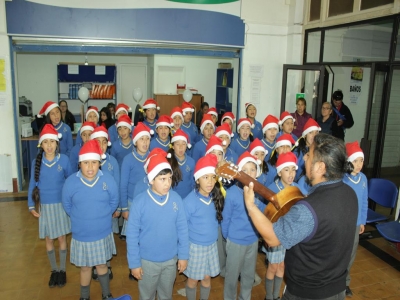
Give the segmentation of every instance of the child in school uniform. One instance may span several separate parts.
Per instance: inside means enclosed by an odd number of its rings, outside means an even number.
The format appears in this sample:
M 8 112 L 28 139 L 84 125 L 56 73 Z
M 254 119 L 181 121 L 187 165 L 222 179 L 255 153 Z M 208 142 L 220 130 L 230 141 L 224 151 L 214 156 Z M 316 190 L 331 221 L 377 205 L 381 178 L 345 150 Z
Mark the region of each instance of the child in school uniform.
M 165 156 L 158 154 L 148 157 L 147 168 L 147 178 L 151 187 L 136 197 L 130 210 L 130 215 L 127 227 L 127 253 L 128 263 L 132 276 L 138 280 L 140 299 L 154 299 L 157 294 L 157 299 L 172 299 L 173 284 L 176 278 L 176 269 L 178 265 L 179 274 L 185 271 L 189 255 L 188 226 L 181 197 L 175 192 L 170 190 L 172 178 L 172 169 Z
M 45 124 L 51 124 L 57 131 L 62 136 L 59 141 L 59 153 L 69 156 L 73 145 L 72 135 L 70 127 L 66 124 L 62 122 L 61 115 L 61 111 L 58 104 L 51 101 L 47 101 L 44 105 L 37 116 L 39 118 L 45 117 Z
M 267 163 L 274 149 L 277 135 L 279 130 L 279 119 L 272 115 L 268 115 L 264 120 L 263 123 L 263 127 L 262 129 L 263 133 L 263 137 L 262 141 L 263 145 L 268 151 L 267 155 L 265 156 L 264 161 Z
M 72 173 L 74 173 L 78 171 L 79 158 L 79 152 L 84 143 L 86 143 L 89 139 L 90 141 L 90 136 L 93 131 L 96 127 L 95 123 L 89 122 L 84 122 L 81 127 L 79 131 L 81 136 L 81 141 L 83 141 L 79 144 L 76 144 L 72 149 L 69 156 L 71 167 Z
M 213 123 L 214 123 L 214 126 L 216 126 L 218 119 L 218 113 L 216 108 L 214 107 L 210 107 L 207 113 L 207 114 L 211 115 Z
M 232 133 L 231 128 L 227 122 L 226 122 L 221 125 L 221 126 L 217 127 L 216 132 L 215 130 L 215 135 L 223 140 L 225 143 L 221 144 L 224 151 L 224 158 L 227 162 L 236 163 L 238 158 L 238 156 L 229 146 L 234 135 Z
M 290 134 L 295 141 L 299 138 L 297 136 L 293 134 L 295 118 L 287 111 L 285 111 L 281 113 L 280 118 L 279 124 L 281 128 L 281 131 L 277 133 L 277 138 L 284 134 Z
M 265 161 L 265 157 L 268 153 L 268 151 L 264 146 L 262 142 L 257 138 L 255 138 L 253 142 L 251 142 L 249 149 L 250 154 L 256 157 L 260 166 L 261 174 L 257 177 L 257 181 L 266 186 L 267 182 L 267 174 L 268 172 L 267 168 L 267 164 Z
M 64 209 L 71 219 L 71 225 L 72 237 L 70 251 L 70 262 L 80 268 L 80 300 L 85 300 L 90 299 L 90 286 L 92 271 L 92 266 L 96 266 L 98 277 L 102 290 L 102 299 L 113 299 L 110 290 L 108 269 L 106 263 L 112 256 L 116 254 L 116 250 L 112 230 L 112 216 L 118 206 L 119 200 L 118 188 L 114 179 L 111 175 L 100 170 L 101 159 L 105 157 L 101 148 L 98 142 L 93 139 L 83 145 L 79 154 L 80 171 L 68 178 L 65 183 L 62 192 L 62 201 Z
M 257 109 L 254 103 L 252 103 L 248 102 L 250 103 L 245 103 L 246 118 L 250 119 L 251 123 L 254 124 L 254 127 L 252 127 L 251 131 L 254 138 L 262 139 L 262 128 L 261 123 L 256 120 Z
M 48 285 L 52 288 L 56 286 L 63 287 L 66 283 L 66 265 L 67 247 L 66 234 L 71 232 L 70 220 L 63 208 L 61 202 L 61 191 L 67 177 L 71 174 L 70 163 L 66 155 L 58 153 L 59 137 L 61 136 L 51 124 L 45 124 L 41 132 L 39 138 L 39 145 L 40 149 L 35 160 L 32 161 L 31 174 L 28 193 L 28 207 L 31 214 L 39 219 L 39 239 L 46 239 L 46 248 L 52 271 Z M 57 266 L 54 244 L 54 239 L 58 239 L 59 246 L 60 266 Z
M 143 124 L 155 132 L 156 128 L 157 117 L 157 113 L 160 109 L 160 108 L 155 100 L 150 98 L 145 101 L 142 107 L 142 109 L 144 113 L 144 117 Z
M 368 203 L 368 182 L 366 177 L 361 171 L 363 167 L 364 159 L 364 154 L 357 141 L 350 143 L 346 143 L 346 150 L 348 158 L 347 161 L 353 165 L 353 171 L 349 174 L 345 174 L 343 178 L 343 182 L 352 187 L 355 192 L 357 196 L 358 202 L 358 207 L 357 228 L 354 241 L 353 248 L 349 265 L 347 269 L 346 286 L 346 296 L 352 297 L 352 292 L 350 288 L 350 270 L 354 261 L 356 254 L 358 246 L 359 240 L 359 235 L 364 232 L 367 217 Z
M 85 121 L 87 122 L 91 122 L 98 126 L 99 122 L 99 111 L 97 107 L 95 106 L 90 106 L 87 111 L 85 115 Z M 76 138 L 75 144 L 82 144 L 82 139 L 80 130 L 78 130 Z
M 201 158 L 196 164 L 194 175 L 196 183 L 196 188 L 183 200 L 188 224 L 189 238 L 189 257 L 187 269 L 184 273 L 188 278 L 186 285 L 186 297 L 190 300 L 196 300 L 197 285 L 199 280 L 201 281 L 200 288 L 200 299 L 205 300 L 209 298 L 211 286 L 211 277 L 217 276 L 220 271 L 217 246 L 218 229 L 219 223 L 222 219 L 222 212 L 224 205 L 224 198 L 216 183 L 215 168 L 218 162 L 216 156 L 210 153 Z
M 205 114 L 202 119 L 200 128 L 201 136 L 200 140 L 194 145 L 192 153 L 192 157 L 194 161 L 198 161 L 204 155 L 206 151 L 206 147 L 209 140 L 214 133 L 215 129 L 214 123 L 213 123 L 211 115 Z
M 247 151 L 249 147 L 252 140 L 251 135 L 251 130 L 254 126 L 249 118 L 239 118 L 237 126 L 237 130 L 238 136 L 231 141 L 230 147 L 239 157 L 246 151 Z
M 192 157 L 188 156 L 186 153 L 186 148 L 191 146 L 190 142 L 190 138 L 183 130 L 179 129 L 174 133 L 171 139 L 172 148 L 168 151 L 173 155 L 174 155 L 178 163 L 181 175 L 181 181 L 177 183 L 177 185 L 171 188 L 180 195 L 183 200 L 193 189 L 195 184 L 193 177 L 195 166 L 195 162 Z
M 165 115 L 161 115 L 157 121 L 156 124 L 156 137 L 150 141 L 150 151 L 154 149 L 155 148 L 160 148 L 167 152 L 170 148 L 170 135 L 171 129 L 174 124 L 172 119 L 169 116 Z
M 111 151 L 111 156 L 115 157 L 121 169 L 122 164 L 124 157 L 132 152 L 133 146 L 131 135 L 132 131 L 133 123 L 128 115 L 121 115 L 116 123 L 116 125 L 119 137 L 116 142 L 112 144 Z
M 286 249 L 281 245 L 278 246 L 266 248 L 266 254 L 268 261 L 268 265 L 265 276 L 266 300 L 278 300 L 279 299 L 280 288 L 283 280 L 284 270 L 284 260 Z M 279 155 L 276 165 L 276 168 L 279 179 L 277 179 L 271 184 L 268 187 L 272 192 L 277 193 L 289 186 L 298 186 L 294 181 L 297 168 L 297 158 L 295 154 L 291 152 L 287 152 Z
M 115 108 L 115 120 L 118 121 L 119 117 L 123 115 L 128 115 L 129 112 L 131 112 L 131 107 L 123 103 L 119 103 Z M 115 122 L 113 125 L 108 128 L 109 141 L 113 144 L 117 141 L 119 137 L 116 124 Z
M 192 119 L 193 114 L 194 110 L 193 106 L 188 102 L 187 103 L 186 101 L 182 103 L 181 107 L 184 119 L 181 129 L 187 133 L 188 134 L 193 145 L 198 142 L 201 138 L 201 129 L 200 131 L 200 135 L 199 133 L 196 125 L 191 121 Z
M 99 144 L 103 152 L 106 157 L 101 160 L 100 166 L 103 173 L 109 173 L 115 180 L 118 188 L 120 184 L 120 171 L 119 166 L 117 161 L 114 157 L 107 153 L 107 149 L 111 146 L 111 142 L 109 140 L 108 131 L 104 126 L 100 126 L 95 128 L 90 137 L 91 140 L 96 140 Z M 113 233 L 118 234 L 119 232 L 119 228 L 118 219 L 121 214 L 121 210 L 119 206 L 113 214 L 112 225 L 112 229 Z M 110 280 L 113 279 L 113 274 L 111 269 L 110 260 L 108 260 L 107 263 L 108 271 Z M 96 268 L 94 266 L 92 273 L 92 279 L 98 280 L 98 276 Z
M 229 126 L 230 130 L 233 134 L 232 138 L 237 137 L 237 133 L 233 131 L 233 125 L 236 120 L 235 116 L 234 115 L 232 112 L 225 112 L 222 117 L 221 120 L 221 125 L 224 125 L 222 124 L 227 123 Z M 236 163 L 236 160 L 235 161 Z
M 227 254 L 224 293 L 224 299 L 236 299 L 238 278 L 240 274 L 240 292 L 239 299 L 250 299 L 255 277 L 255 271 L 258 247 L 258 234 L 247 214 L 243 199 L 243 190 L 240 184 L 231 186 L 227 191 L 224 209 L 222 213 L 223 218 L 221 223 L 222 235 L 227 239 L 226 250 Z M 249 152 L 245 151 L 239 158 L 237 164 L 239 169 L 255 179 L 260 173 L 260 169 L 256 157 L 252 156 Z M 256 204 L 261 211 L 264 211 L 266 205 L 256 198 Z
M 182 110 L 178 105 L 178 107 L 174 107 L 171 111 L 170 116 L 173 121 L 173 127 L 171 130 L 172 134 L 174 134 L 179 128 L 180 130 L 184 120 Z
M 205 155 L 210 154 L 210 153 L 215 155 L 217 158 L 217 164 L 221 164 L 224 160 L 224 156 L 223 145 L 227 143 L 226 142 L 220 138 L 215 135 L 212 135 L 206 147 L 206 150 Z

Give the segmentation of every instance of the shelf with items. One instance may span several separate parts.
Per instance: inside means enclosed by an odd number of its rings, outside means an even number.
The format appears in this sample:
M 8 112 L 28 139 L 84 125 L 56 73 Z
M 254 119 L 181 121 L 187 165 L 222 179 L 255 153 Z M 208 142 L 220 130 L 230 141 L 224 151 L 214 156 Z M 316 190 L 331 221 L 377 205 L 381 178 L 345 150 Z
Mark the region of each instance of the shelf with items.
M 232 101 L 233 79 L 233 75 L 234 69 L 217 69 L 216 92 L 216 107 L 219 114 L 229 111 L 232 111 Z

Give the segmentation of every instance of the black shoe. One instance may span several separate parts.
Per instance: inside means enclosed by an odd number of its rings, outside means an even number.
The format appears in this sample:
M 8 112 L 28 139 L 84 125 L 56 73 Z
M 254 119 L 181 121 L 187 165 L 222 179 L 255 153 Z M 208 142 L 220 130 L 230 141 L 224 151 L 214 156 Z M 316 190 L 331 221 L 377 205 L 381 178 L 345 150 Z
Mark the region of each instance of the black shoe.
M 58 276 L 58 287 L 62 287 L 65 286 L 67 281 L 66 276 L 66 272 L 64 271 L 59 271 Z
M 92 279 L 96 281 L 99 281 L 98 276 L 97 272 L 96 274 L 95 271 L 96 267 L 92 267 Z
M 349 286 L 346 286 L 346 290 L 345 291 L 346 297 L 352 297 L 353 295 L 353 294 Z
M 119 238 L 123 241 L 125 241 L 126 240 L 126 236 L 124 235 L 120 235 Z
M 102 299 L 105 300 L 110 300 L 114 299 L 112 296 L 112 294 L 107 295 L 109 296 L 103 296 Z
M 50 279 L 48 284 L 50 288 L 51 288 L 55 287 L 58 283 L 58 276 L 59 272 L 54 270 L 51 273 Z
M 138 280 L 130 273 L 129 274 L 129 280 L 136 281 Z
M 111 268 L 111 267 L 108 268 L 109 274 L 109 280 L 112 280 L 113 278 L 113 274 Z

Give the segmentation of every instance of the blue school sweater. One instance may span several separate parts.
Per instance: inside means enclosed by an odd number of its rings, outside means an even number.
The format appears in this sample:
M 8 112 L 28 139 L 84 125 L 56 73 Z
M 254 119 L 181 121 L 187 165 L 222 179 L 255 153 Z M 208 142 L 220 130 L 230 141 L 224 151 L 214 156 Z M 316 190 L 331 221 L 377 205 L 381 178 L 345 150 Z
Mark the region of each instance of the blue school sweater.
M 195 187 L 194 175 L 195 163 L 194 159 L 187 155 L 185 155 L 185 159 L 183 161 L 179 160 L 176 156 L 182 176 L 182 181 L 179 182 L 177 186 L 173 187 L 173 190 L 180 195 L 183 200 Z
M 204 156 L 206 152 L 207 143 L 209 143 L 204 139 L 203 135 L 202 138 L 194 145 L 192 153 L 192 157 L 195 162 L 197 162 L 200 158 Z
M 179 260 L 187 260 L 189 256 L 188 227 L 184 208 L 181 197 L 173 191 L 169 191 L 167 195 L 161 196 L 157 195 L 150 188 L 136 197 L 131 207 L 126 233 L 127 239 L 127 256 L 129 268 L 133 269 L 141 266 L 141 258 L 153 262 L 165 262 L 177 256 Z
M 113 146 L 114 142 L 117 142 L 119 138 L 117 128 L 115 124 L 111 125 L 108 129 L 108 132 L 109 142 L 110 140 Z M 133 127 L 132 130 L 133 132 Z
M 250 143 L 250 139 L 244 140 L 240 139 L 240 137 L 236 137 L 238 138 L 233 138 L 229 147 L 240 157 L 245 151 L 248 151 Z
M 263 139 L 261 140 L 265 149 L 267 149 L 268 152 L 264 159 L 265 162 L 268 162 L 275 147 L 275 142 L 276 144 L 275 140 L 273 143 L 268 142 L 266 139 Z
M 308 195 L 311 188 L 311 184 L 310 186 L 306 181 L 306 175 L 303 175 L 298 181 L 297 183 L 300 189 L 304 196 L 306 196 Z
M 155 132 L 153 133 L 155 134 L 151 135 L 151 139 L 154 139 L 156 136 L 156 124 L 158 119 L 156 119 L 152 122 L 154 123 L 149 123 L 147 119 L 145 118 L 143 121 L 144 124 L 149 128 Z
M 62 188 L 66 179 L 72 174 L 71 167 L 69 159 L 66 155 L 62 154 L 58 154 L 52 161 L 48 161 L 43 153 L 39 176 L 39 180 L 37 184 L 40 191 L 40 204 L 50 204 L 61 203 L 62 193 L 61 195 Z M 28 191 L 28 207 L 30 211 L 35 208 L 35 204 L 32 198 L 32 192 L 36 185 L 35 178 L 35 170 L 36 158 L 32 162 L 30 179 Z
M 235 150 L 233 150 L 228 147 L 226 150 L 225 157 L 224 157 L 227 162 L 232 162 L 230 163 L 236 164 L 238 160 L 238 155 L 233 151 Z
M 185 133 L 189 135 L 190 139 L 190 143 L 193 145 L 202 139 L 202 134 L 198 132 L 198 128 L 197 127 L 193 122 L 187 123 L 185 123 L 183 122 L 180 129 L 182 129 Z
M 302 151 L 292 151 L 296 156 L 298 159 L 298 160 L 297 164 L 298 168 L 296 171 L 296 175 L 294 181 L 298 182 L 297 181 L 301 178 L 300 177 L 304 170 L 305 173 L 305 166 L 304 155 Z
M 277 176 L 277 171 L 275 166 L 272 166 L 268 161 L 268 170 L 266 182 L 266 186 L 268 186 L 274 182 Z
M 261 173 L 261 174 L 258 178 L 257 176 L 257 181 L 266 187 L 269 185 L 267 185 L 267 181 L 268 179 L 267 174 L 263 173 Z
M 71 150 L 73 146 L 73 142 L 72 135 L 70 127 L 66 124 L 62 122 L 61 122 L 57 125 L 53 127 L 57 130 L 57 132 L 62 134 L 62 136 L 59 142 L 60 153 L 69 156 Z
M 290 133 L 290 134 L 294 140 L 295 141 L 299 140 L 298 139 L 298 137 L 292 133 Z M 283 131 L 279 131 L 276 137 L 277 140 L 281 135 L 285 134 L 283 132 Z
M 255 120 L 254 124 L 254 128 L 251 129 L 251 131 L 253 135 L 254 138 L 259 138 L 257 139 L 262 140 L 263 138 L 262 125 L 259 121 Z
M 70 216 L 71 222 L 71 226 L 72 238 L 78 241 L 85 242 L 91 242 L 100 240 L 108 236 L 112 231 L 112 215 L 118 207 L 119 199 L 118 187 L 113 177 L 109 174 L 99 170 L 97 176 L 94 180 L 89 181 L 83 177 L 80 171 L 70 176 L 66 181 L 62 191 L 62 203 L 66 213 Z
M 227 190 L 225 201 L 225 205 L 222 213 L 223 219 L 221 223 L 222 235 L 226 238 L 237 244 L 244 245 L 248 245 L 252 244 L 258 240 L 258 233 L 256 230 L 247 213 L 243 197 L 243 190 L 236 185 L 234 185 Z M 255 205 L 263 212 L 267 204 L 265 204 L 255 197 Z
M 361 224 L 365 225 L 366 224 L 368 205 L 368 182 L 366 176 L 361 172 L 360 172 L 354 176 L 350 174 L 345 174 L 343 178 L 343 182 L 352 187 L 355 192 L 357 196 L 358 202 L 358 209 L 357 226 L 361 225 Z
M 208 246 L 216 242 L 218 238 L 218 222 L 216 216 L 216 212 L 215 205 L 211 197 L 205 197 L 195 190 L 193 190 L 183 201 L 184 206 L 186 214 L 187 224 L 188 222 L 189 241 L 198 245 Z
M 142 156 L 143 155 L 138 154 L 134 147 L 132 152 L 124 158 L 121 168 L 120 193 L 121 202 L 120 205 L 122 212 L 128 210 L 128 199 L 133 199 L 134 192 L 135 186 L 138 182 L 143 181 L 146 174 L 144 168 L 144 164 L 149 152 Z
M 149 148 L 151 152 L 154 148 L 159 148 L 167 152 L 168 152 L 169 148 L 170 150 L 169 144 L 170 146 L 170 141 L 168 137 L 168 140 L 165 142 L 161 141 L 157 135 L 154 139 L 151 139 L 150 146 Z
M 277 179 L 271 184 L 266 188 L 270 189 L 270 190 L 275 193 L 279 193 L 280 191 L 284 189 L 284 186 L 281 180 L 282 179 Z M 297 183 L 294 182 L 290 185 L 293 186 L 300 188 Z
M 107 153 L 106 152 L 106 157 L 105 159 L 101 161 L 101 169 L 103 173 L 107 173 L 110 174 L 115 180 L 118 188 L 120 185 L 120 169 L 117 160 L 112 156 Z
M 121 169 L 122 164 L 125 156 L 126 156 L 132 152 L 134 148 L 132 141 L 132 140 L 126 145 L 123 144 L 121 140 L 117 139 L 119 140 L 112 144 L 111 150 L 110 154 L 116 159 Z
M 82 144 L 76 144 L 71 150 L 69 157 L 72 173 L 74 173 L 78 171 L 79 157 L 79 152 L 82 146 Z

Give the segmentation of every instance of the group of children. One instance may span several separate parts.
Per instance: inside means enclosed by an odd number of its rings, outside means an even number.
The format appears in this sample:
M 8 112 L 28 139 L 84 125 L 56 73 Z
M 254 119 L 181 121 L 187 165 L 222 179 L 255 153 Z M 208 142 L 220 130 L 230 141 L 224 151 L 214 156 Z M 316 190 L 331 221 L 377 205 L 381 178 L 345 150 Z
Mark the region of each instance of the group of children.
M 118 104 L 115 109 L 116 123 L 108 129 L 98 125 L 99 115 L 96 107 L 90 107 L 86 113 L 86 119 L 78 133 L 75 146 L 68 149 L 70 132 L 60 120 L 58 104 L 47 102 L 40 113 L 46 115 L 46 124 L 40 132 L 38 157 L 32 163 L 32 172 L 29 189 L 28 204 L 30 212 L 39 219 L 39 238 L 46 238 L 46 247 L 52 270 L 49 287 L 66 285 L 65 267 L 67 252 L 66 234 L 71 232 L 70 261 L 80 268 L 81 300 L 89 299 L 91 278 L 97 279 L 102 286 L 103 299 L 112 299 L 109 282 L 112 277 L 110 260 L 116 253 L 113 232 L 126 236 L 129 271 L 129 278 L 139 280 L 140 299 L 153 299 L 157 293 L 159 299 L 171 299 L 177 269 L 188 277 L 185 290 L 187 299 L 196 299 L 197 285 L 200 280 L 200 299 L 209 299 L 211 279 L 219 274 L 225 278 L 224 295 L 225 299 L 236 299 L 238 277 L 240 281 L 240 299 L 250 299 L 254 281 L 259 235 L 247 215 L 243 200 L 243 186 L 239 183 L 225 185 L 218 180 L 215 169 L 225 162 L 234 163 L 244 172 L 277 194 L 288 186 L 297 186 L 307 196 L 309 187 L 305 177 L 303 156 L 307 153 L 320 129 L 316 120 L 308 119 L 299 140 L 292 135 L 294 118 L 284 111 L 279 119 L 269 114 L 262 124 L 256 121 L 256 106 L 246 102 L 246 118 L 238 119 L 236 136 L 232 130 L 236 117 L 230 112 L 223 114 L 220 126 L 216 127 L 218 113 L 211 107 L 200 123 L 200 133 L 191 121 L 194 109 L 189 103 L 173 108 L 170 115 L 157 116 L 158 104 L 151 98 L 142 105 L 144 120 L 135 126 L 128 115 L 130 108 L 124 104 Z M 268 263 L 265 279 L 266 300 L 279 299 L 280 287 L 283 279 L 285 250 L 282 246 L 272 247 L 265 246 Z M 357 144 L 348 144 L 349 160 L 354 166 L 353 172 L 345 176 L 344 181 L 355 188 L 360 201 L 359 226 L 362 233 L 366 215 L 366 178 L 361 172 L 363 155 Z M 59 240 L 60 266 L 56 262 L 54 238 Z M 258 197 L 257 205 L 262 212 L 269 200 Z M 121 215 L 124 221 L 120 232 L 118 219 Z

